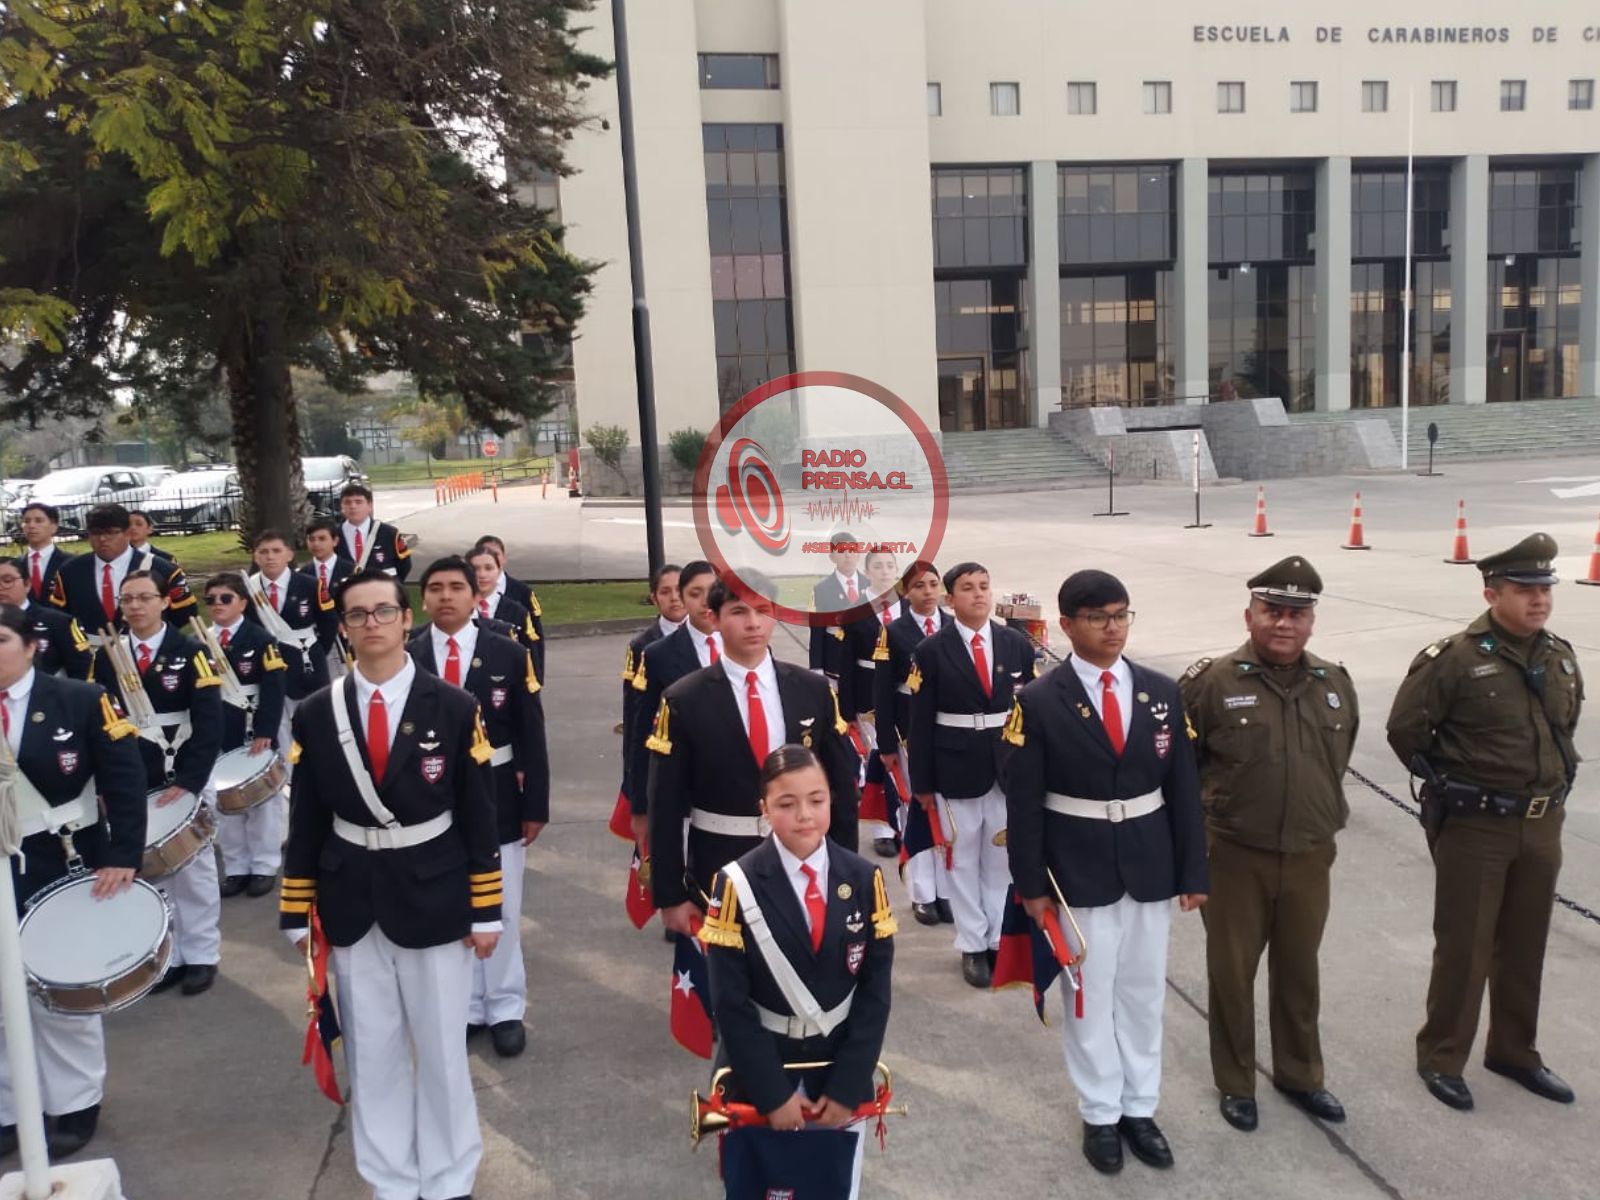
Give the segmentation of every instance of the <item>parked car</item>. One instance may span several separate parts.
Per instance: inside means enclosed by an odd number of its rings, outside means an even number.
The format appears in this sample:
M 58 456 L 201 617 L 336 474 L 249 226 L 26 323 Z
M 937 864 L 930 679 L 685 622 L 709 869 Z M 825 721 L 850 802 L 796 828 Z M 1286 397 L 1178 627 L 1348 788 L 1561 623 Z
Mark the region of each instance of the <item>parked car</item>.
M 210 466 L 168 475 L 142 506 L 160 531 L 195 531 L 233 528 L 242 509 L 243 495 L 236 470 L 230 466 Z
M 348 484 L 354 482 L 365 483 L 367 478 L 353 459 L 347 456 L 307 457 L 302 459 L 303 474 L 309 501 L 314 511 L 320 514 L 339 515 L 339 493 Z
M 54 505 L 60 511 L 60 532 L 65 535 L 81 533 L 88 510 L 98 504 L 113 502 L 133 507 L 140 506 L 154 491 L 137 468 L 109 466 L 69 468 L 52 472 L 37 481 L 28 499 L 13 499 L 7 503 L 7 528 L 18 528 L 22 509 L 31 499 Z

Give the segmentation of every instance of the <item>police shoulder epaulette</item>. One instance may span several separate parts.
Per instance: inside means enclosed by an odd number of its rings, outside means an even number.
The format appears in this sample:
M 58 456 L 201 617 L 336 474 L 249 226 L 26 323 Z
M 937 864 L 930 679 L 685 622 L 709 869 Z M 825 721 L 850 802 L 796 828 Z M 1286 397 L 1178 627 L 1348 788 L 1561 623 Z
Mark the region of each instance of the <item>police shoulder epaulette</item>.
M 832 701 L 835 720 L 834 724 L 836 733 L 842 736 L 848 732 L 849 725 L 842 717 L 838 701 L 837 693 L 830 688 L 830 694 Z
M 1573 649 L 1572 643 L 1560 636 L 1548 630 L 1544 630 L 1545 636 L 1552 642 L 1558 646 L 1570 651 Z
M 279 651 L 276 643 L 270 643 L 264 652 L 262 658 L 263 668 L 269 671 L 286 670 L 286 664 Z
M 912 694 L 916 694 L 919 690 L 923 682 L 919 665 L 913 662 L 907 677 L 906 685 L 908 689 Z
M 537 675 L 530 652 L 525 651 L 525 684 L 529 694 L 535 694 L 540 691 L 542 686 Z
M 530 614 L 535 617 L 542 617 L 542 608 L 536 594 L 533 589 L 529 588 L 529 604 Z
M 293 740 L 291 744 L 288 759 L 290 766 L 297 765 L 302 757 L 303 751 L 301 744 L 297 740 Z
M 1009 744 L 1020 747 L 1025 744 L 1024 726 L 1024 717 L 1019 698 L 1014 698 L 1011 712 L 1007 720 L 1002 733 L 1002 739 Z
M 641 651 L 632 679 L 632 685 L 635 690 L 642 691 L 647 690 L 646 665 L 646 655 Z
M 541 640 L 539 635 L 533 624 L 532 616 L 525 617 L 524 628 L 525 635 L 531 641 L 537 641 Z
M 194 657 L 194 662 L 196 673 L 195 688 L 221 687 L 223 681 L 216 673 L 207 655 L 203 652 L 197 652 Z
M 716 885 L 713 881 L 713 892 L 706 918 L 697 935 L 703 945 L 743 951 L 745 947 L 737 911 L 738 905 L 737 893 L 731 879 L 724 877 L 720 897 L 716 893 Z
M 1213 661 L 1213 658 L 1206 657 L 1198 660 L 1189 667 L 1183 674 L 1182 678 L 1186 680 L 1192 680 L 1197 678 L 1207 670 Z
M 872 656 L 873 662 L 885 662 L 890 660 L 890 656 L 888 640 L 888 625 L 881 625 Z
M 74 648 L 80 652 L 92 648 L 75 618 L 69 621 L 69 630 Z
M 1450 646 L 1455 639 L 1455 635 L 1448 635 L 1427 647 L 1422 653 L 1428 659 L 1436 658 L 1446 649 Z
M 892 937 L 898 930 L 897 922 L 892 913 L 881 869 L 874 868 L 874 910 L 872 916 L 875 938 L 886 939 Z
M 100 700 L 104 731 L 114 740 L 119 740 L 124 737 L 137 734 L 137 728 L 125 718 L 119 715 L 113 707 L 109 695 L 102 694 Z
M 630 683 L 633 681 L 635 670 L 635 662 L 633 648 L 630 646 L 625 649 L 625 658 L 624 665 L 621 676 L 624 682 Z
M 475 709 L 473 738 L 469 753 L 474 761 L 480 765 L 488 763 L 492 759 L 493 753 L 493 748 L 487 736 L 481 717 L 481 712 Z
M 653 730 L 645 744 L 647 749 L 667 757 L 673 752 L 669 734 L 670 712 L 667 700 L 662 698 L 656 716 Z

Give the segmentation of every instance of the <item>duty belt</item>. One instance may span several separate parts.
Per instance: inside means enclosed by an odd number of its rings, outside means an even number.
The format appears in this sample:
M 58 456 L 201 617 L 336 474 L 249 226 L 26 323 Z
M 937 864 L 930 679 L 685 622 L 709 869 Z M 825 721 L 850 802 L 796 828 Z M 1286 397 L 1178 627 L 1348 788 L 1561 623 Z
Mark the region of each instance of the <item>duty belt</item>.
M 690 808 L 690 826 L 703 832 L 729 837 L 764 838 L 770 829 L 764 818 L 757 816 L 739 816 L 714 812 L 698 808 Z
M 1003 727 L 1010 717 L 1010 712 L 988 713 L 954 713 L 941 711 L 936 713 L 935 721 L 938 725 L 960 729 L 981 730 L 999 729 Z
M 1497 792 L 1466 783 L 1447 780 L 1442 786 L 1443 798 L 1449 811 L 1464 815 L 1484 815 L 1533 820 L 1541 819 L 1551 811 L 1561 808 L 1568 795 L 1568 789 L 1562 788 L 1548 794 L 1520 796 Z
M 1164 799 L 1161 791 L 1155 790 L 1136 797 L 1106 801 L 1074 797 L 1052 792 L 1046 793 L 1044 803 L 1046 808 L 1061 815 L 1083 818 L 1105 820 L 1116 823 L 1150 814 L 1164 806 Z
M 420 824 L 389 827 L 362 826 L 335 815 L 332 823 L 334 833 L 347 842 L 373 851 L 405 848 L 420 845 L 435 838 L 452 827 L 454 815 L 448 811 Z

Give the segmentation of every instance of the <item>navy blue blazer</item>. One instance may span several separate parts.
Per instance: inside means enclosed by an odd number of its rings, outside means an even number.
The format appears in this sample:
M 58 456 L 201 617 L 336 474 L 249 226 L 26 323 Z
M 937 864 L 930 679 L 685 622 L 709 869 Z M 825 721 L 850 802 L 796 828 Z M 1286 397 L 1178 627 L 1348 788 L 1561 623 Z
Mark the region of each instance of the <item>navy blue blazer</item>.
M 20 552 L 13 559 L 27 584 L 29 599 L 41 605 L 47 604 L 53 592 L 55 579 L 64 563 L 77 556 L 63 553 L 58 544 L 48 559 L 40 564 L 41 586 L 37 593 L 33 588 L 31 580 L 31 548 L 23 544 Z
M 881 652 L 874 663 L 873 687 L 876 743 L 880 755 L 897 754 L 910 731 L 911 693 L 899 689 L 907 684 L 915 649 L 928 635 L 922 618 L 917 616 L 907 607 L 906 611 L 888 627 Z M 935 633 L 954 619 L 942 607 L 933 616 Z
M 87 680 L 91 677 L 95 653 L 74 617 L 45 604 L 35 603 L 30 599 L 24 612 L 32 619 L 35 633 L 35 667 L 48 674 L 63 674 L 72 679 Z
M 281 643 L 279 649 L 287 667 L 285 683 L 287 699 L 301 701 L 330 682 L 328 659 L 338 628 L 338 616 L 331 596 L 325 601 L 319 597 L 319 583 L 315 575 L 292 569 L 287 572 L 285 594 L 280 603 L 280 614 L 289 628 L 296 630 L 311 628 L 316 630 L 316 640 L 304 649 L 293 643 Z M 263 624 L 253 602 L 245 608 L 245 619 L 259 625 Z M 267 580 L 261 578 L 263 595 L 268 590 Z
M 821 670 L 835 680 L 841 674 L 844 657 L 842 627 L 835 625 L 813 625 L 810 632 L 809 665 L 812 670 Z M 817 614 L 842 613 L 848 604 L 847 594 L 838 580 L 837 572 L 831 572 L 813 587 L 812 609 Z M 868 583 L 865 576 L 858 571 L 856 575 L 858 595 L 861 600 L 866 600 Z
M 621 794 L 629 800 L 631 809 L 636 786 L 643 791 L 648 780 L 640 780 L 636 785 L 630 769 L 631 761 L 629 749 L 633 744 L 631 731 L 641 705 L 642 694 L 634 686 L 634 679 L 641 666 L 645 650 L 665 637 L 658 617 L 631 639 L 626 650 L 622 676 L 622 749 L 623 771 Z M 645 803 L 642 796 L 639 804 Z
M 224 720 L 220 695 L 221 681 L 200 644 L 170 627 L 140 681 L 155 713 L 190 717 L 191 734 L 178 750 L 169 777 L 165 753 L 154 741 L 140 737 L 138 744 L 144 762 L 148 789 L 178 786 L 198 796 L 209 780 L 222 743 Z M 95 662 L 96 679 L 127 712 L 128 708 L 109 655 L 102 650 Z
M 886 629 L 878 613 L 874 612 L 844 626 L 845 639 L 842 646 L 838 690 L 841 715 L 849 722 L 864 714 L 876 715 L 874 683 L 876 654 Z
M 956 621 L 952 620 L 934 635 L 923 639 L 912 653 L 917 674 L 910 699 L 911 742 L 915 748 L 910 765 L 910 784 L 915 794 L 938 793 L 948 798 L 970 798 L 985 795 L 999 779 L 1005 752 L 999 725 L 989 729 L 961 728 L 938 724 L 936 714 L 1005 714 L 1011 709 L 1013 694 L 1037 675 L 1037 660 L 1033 646 L 1024 635 L 993 618 L 988 625 L 994 645 L 985 647 L 994 685 L 986 698 Z
M 223 650 L 242 686 L 257 686 L 256 703 L 248 726 L 251 736 L 270 738 L 274 748 L 281 749 L 277 737 L 283 717 L 287 674 L 287 665 L 275 640 L 259 625 L 246 620 L 242 622 Z M 222 748 L 225 752 L 246 745 L 246 711 L 224 702 Z
M 637 694 L 634 720 L 631 727 L 625 726 L 625 778 L 630 789 L 628 793 L 632 815 L 642 816 L 647 812 L 650 753 L 646 745 L 663 695 L 667 687 L 701 668 L 687 620 L 674 632 L 651 643 L 637 662 L 632 686 Z
M 92 553 L 68 559 L 55 575 L 49 601 L 75 618 L 86 631 L 97 633 L 109 623 L 120 629 L 125 629 L 119 602 L 114 621 L 108 622 L 101 604 L 101 561 Z M 169 602 L 165 615 L 166 622 L 177 630 L 197 614 L 197 603 L 182 569 L 176 562 L 149 555 L 142 561 L 137 550 L 129 568 L 148 570 L 158 588 L 166 595 Z
M 1126 894 L 1141 902 L 1209 891 L 1203 816 L 1195 753 L 1178 685 L 1166 676 L 1131 662 L 1134 701 L 1123 755 L 1115 755 L 1100 716 L 1069 662 L 1064 663 L 1022 690 L 1005 736 L 1014 748 L 1005 777 L 1008 813 L 1007 853 L 1018 894 L 1027 898 L 1053 895 L 1044 870 L 1048 864 L 1067 900 L 1074 907 L 1112 904 Z M 1132 799 L 1159 789 L 1165 805 L 1153 813 L 1120 822 L 1062 815 L 1044 808 L 1046 792 L 1094 800 Z

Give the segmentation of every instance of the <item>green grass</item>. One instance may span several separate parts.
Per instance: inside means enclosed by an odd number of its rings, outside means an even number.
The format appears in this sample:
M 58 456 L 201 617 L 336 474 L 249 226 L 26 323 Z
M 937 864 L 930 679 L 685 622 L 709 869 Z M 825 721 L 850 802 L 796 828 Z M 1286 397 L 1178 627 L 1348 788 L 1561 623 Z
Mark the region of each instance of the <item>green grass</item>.
M 522 459 L 488 458 L 461 459 L 362 465 L 371 484 L 426 483 L 453 475 L 489 470 L 498 467 L 519 478 L 527 469 L 541 469 L 551 463 L 549 455 Z
M 239 569 L 250 565 L 250 555 L 242 548 L 237 529 L 188 535 L 160 535 L 151 539 L 153 545 L 175 556 L 188 574 L 206 575 L 224 569 Z M 58 541 L 58 548 L 65 554 L 75 555 L 92 553 L 88 540 Z
M 641 579 L 632 581 L 582 582 L 551 582 L 537 584 L 534 589 L 541 604 L 543 625 L 548 628 L 607 620 L 651 617 L 656 611 L 646 600 L 648 581 Z M 413 581 L 407 583 L 418 623 L 426 621 L 419 585 Z

